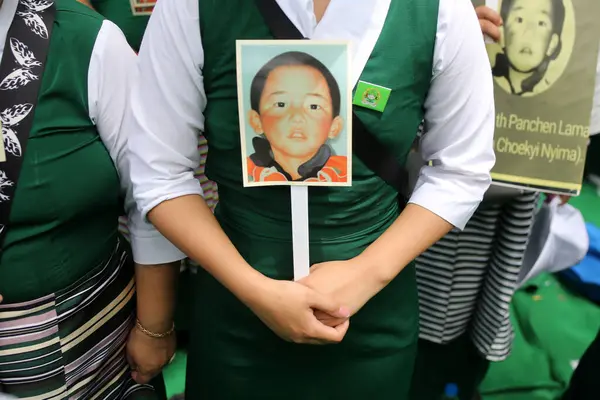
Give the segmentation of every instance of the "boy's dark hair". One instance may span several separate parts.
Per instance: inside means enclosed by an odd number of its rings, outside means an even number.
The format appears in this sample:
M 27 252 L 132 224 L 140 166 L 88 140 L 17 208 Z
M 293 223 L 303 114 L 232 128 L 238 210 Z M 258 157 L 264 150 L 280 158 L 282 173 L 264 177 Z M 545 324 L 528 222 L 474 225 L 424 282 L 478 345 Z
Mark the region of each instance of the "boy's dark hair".
M 332 102 L 332 114 L 333 118 L 339 116 L 341 105 L 341 95 L 339 86 L 334 76 L 324 64 L 314 57 L 306 53 L 297 51 L 291 51 L 278 55 L 265 64 L 257 73 L 252 81 L 250 91 L 250 105 L 253 110 L 259 113 L 259 109 L 260 99 L 262 94 L 269 74 L 278 67 L 289 66 L 306 66 L 314 68 L 322 74 L 325 79 L 329 89 Z
M 559 39 L 558 45 L 551 56 L 550 54 L 550 59 L 556 59 L 561 50 L 562 46 L 562 39 L 561 37 L 564 25 L 566 12 L 563 0 L 551 0 L 552 8 L 552 23 L 553 31 L 552 33 L 557 35 Z M 508 16 L 513 6 L 514 0 L 503 0 L 501 6 L 500 15 L 504 21 L 508 21 Z
M 556 59 L 562 50 L 562 39 L 561 37 L 564 25 L 566 13 L 563 0 L 551 0 L 553 9 L 552 18 L 552 22 L 553 34 L 558 35 L 558 43 L 553 53 L 545 58 L 541 65 L 536 69 L 532 75 L 524 80 L 522 84 L 523 92 L 533 92 L 537 84 L 543 79 L 551 61 Z M 493 75 L 497 77 L 503 77 L 508 78 L 509 73 L 510 63 L 504 51 L 497 54 L 494 66 L 492 70 Z M 501 6 L 500 15 L 504 21 L 506 21 L 515 1 L 513 0 L 503 0 Z

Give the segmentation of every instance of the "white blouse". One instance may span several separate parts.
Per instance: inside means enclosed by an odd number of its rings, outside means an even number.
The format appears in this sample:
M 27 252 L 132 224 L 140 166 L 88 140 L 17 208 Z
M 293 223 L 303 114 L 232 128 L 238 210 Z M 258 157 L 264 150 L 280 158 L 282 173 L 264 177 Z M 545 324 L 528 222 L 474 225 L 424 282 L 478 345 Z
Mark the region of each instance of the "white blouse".
M 463 228 L 476 209 L 491 181 L 490 171 L 495 161 L 493 148 L 494 114 L 493 81 L 480 27 L 470 0 L 440 0 L 434 59 L 430 90 L 425 105 L 425 135 L 420 145 L 423 160 L 433 160 L 432 165 L 423 168 L 410 202 L 426 208 L 459 228 Z M 200 31 L 198 0 L 160 0 L 150 20 L 139 54 L 139 79 L 133 90 L 126 124 L 131 155 L 131 169 L 135 198 L 144 215 L 163 201 L 191 194 L 203 195 L 200 185 L 192 173 L 201 160 L 197 150 L 197 135 L 204 130 L 204 111 L 207 101 L 203 84 L 204 55 Z M 383 26 L 392 0 L 332 0 L 322 20 L 317 24 L 313 10 L 313 0 L 277 0 L 283 10 L 305 36 L 314 39 L 343 39 L 352 41 L 353 84 L 357 81 L 375 45 Z

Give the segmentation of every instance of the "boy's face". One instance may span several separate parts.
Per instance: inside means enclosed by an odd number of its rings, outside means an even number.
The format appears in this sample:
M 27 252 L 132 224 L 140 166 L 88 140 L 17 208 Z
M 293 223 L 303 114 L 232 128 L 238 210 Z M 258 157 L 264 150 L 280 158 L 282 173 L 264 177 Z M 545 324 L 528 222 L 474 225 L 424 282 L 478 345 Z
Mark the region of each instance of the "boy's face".
M 333 118 L 332 101 L 330 91 L 324 76 L 316 69 L 306 66 L 285 66 L 274 69 L 268 76 L 260 99 L 259 114 L 252 110 L 249 116 L 251 125 L 257 134 L 264 133 L 274 152 L 292 158 L 301 158 L 310 159 L 327 140 L 335 137 L 341 132 L 343 125 L 342 119 L 338 116 Z
M 505 43 L 506 55 L 512 67 L 521 72 L 529 72 L 539 67 L 546 57 L 552 54 L 558 44 L 559 36 L 553 33 L 553 11 L 552 0 L 514 0 L 505 22 Z

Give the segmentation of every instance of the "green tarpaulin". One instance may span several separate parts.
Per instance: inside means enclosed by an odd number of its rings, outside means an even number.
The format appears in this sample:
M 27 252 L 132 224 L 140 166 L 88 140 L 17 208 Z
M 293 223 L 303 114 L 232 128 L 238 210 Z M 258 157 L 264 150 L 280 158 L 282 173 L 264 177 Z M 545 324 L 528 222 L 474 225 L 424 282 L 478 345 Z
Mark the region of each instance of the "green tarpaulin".
M 600 307 L 594 304 L 565 288 L 554 275 L 544 274 L 530 281 L 515 294 L 511 307 L 511 318 L 515 331 L 515 339 L 511 356 L 503 362 L 493 363 L 481 388 L 484 400 L 558 400 L 567 386 L 578 360 L 595 337 L 600 327 Z

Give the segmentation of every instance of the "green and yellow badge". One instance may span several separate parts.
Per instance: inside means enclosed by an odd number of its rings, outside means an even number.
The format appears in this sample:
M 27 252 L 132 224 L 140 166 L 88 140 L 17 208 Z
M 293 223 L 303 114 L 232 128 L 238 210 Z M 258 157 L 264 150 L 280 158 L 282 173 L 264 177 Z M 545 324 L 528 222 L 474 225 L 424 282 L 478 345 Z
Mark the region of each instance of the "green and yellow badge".
M 353 104 L 359 106 L 375 110 L 383 113 L 391 93 L 391 89 L 381 86 L 362 81 L 359 81 L 356 90 L 353 100 Z

